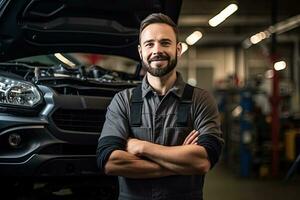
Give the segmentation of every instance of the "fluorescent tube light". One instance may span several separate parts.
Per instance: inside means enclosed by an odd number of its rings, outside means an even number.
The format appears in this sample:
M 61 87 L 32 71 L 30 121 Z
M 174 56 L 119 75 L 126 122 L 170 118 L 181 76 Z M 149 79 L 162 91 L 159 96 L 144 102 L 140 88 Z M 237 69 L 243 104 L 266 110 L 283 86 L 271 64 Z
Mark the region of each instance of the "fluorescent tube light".
M 200 31 L 196 31 L 194 32 L 189 36 L 186 38 L 186 42 L 188 45 L 192 45 L 196 43 L 198 40 L 202 38 L 202 33 Z
M 235 4 L 231 4 L 228 6 L 218 14 L 214 17 L 209 20 L 209 25 L 213 27 L 214 27 L 220 24 L 221 23 L 227 18 L 235 12 L 238 8 L 239 7 Z

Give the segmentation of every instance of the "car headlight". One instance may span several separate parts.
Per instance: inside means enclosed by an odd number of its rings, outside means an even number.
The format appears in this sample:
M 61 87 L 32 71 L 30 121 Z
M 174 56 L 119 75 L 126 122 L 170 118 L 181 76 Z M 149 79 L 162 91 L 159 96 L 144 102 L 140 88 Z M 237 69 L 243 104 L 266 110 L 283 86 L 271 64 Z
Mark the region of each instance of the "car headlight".
M 39 103 L 41 100 L 41 96 L 36 86 L 28 82 L 23 81 L 9 78 L 7 77 L 0 76 L 0 105 L 8 105 L 19 106 L 32 107 Z

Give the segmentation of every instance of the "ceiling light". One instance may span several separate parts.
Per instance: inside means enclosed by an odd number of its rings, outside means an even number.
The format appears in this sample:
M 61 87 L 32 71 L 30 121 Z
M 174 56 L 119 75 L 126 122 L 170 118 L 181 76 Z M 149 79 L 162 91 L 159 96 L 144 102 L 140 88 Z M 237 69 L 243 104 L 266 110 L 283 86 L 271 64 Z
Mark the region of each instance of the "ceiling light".
M 252 44 L 256 44 L 260 42 L 261 40 L 261 38 L 256 34 L 252 36 L 251 35 L 250 40 Z
M 213 27 L 214 27 L 220 24 L 221 23 L 227 18 L 235 12 L 238 8 L 239 7 L 235 4 L 231 4 L 228 6 L 218 14 L 214 17 L 209 20 L 209 25 Z
M 185 43 L 183 42 L 181 43 L 182 47 L 181 56 L 186 50 L 187 52 L 188 47 L 189 46 Z
M 265 73 L 265 78 L 269 79 L 273 78 L 274 72 L 273 74 L 273 70 L 267 70 Z
M 244 39 L 243 46 L 246 48 L 248 48 L 253 44 L 256 44 L 262 40 L 267 38 L 271 36 L 271 34 L 277 33 L 275 34 L 281 34 L 285 32 L 293 29 L 299 26 L 300 24 L 300 15 L 296 15 L 296 16 L 290 18 L 286 20 L 280 22 L 268 27 L 265 31 L 258 33 L 245 40 Z M 248 40 L 250 40 L 252 44 L 248 44 Z
M 202 38 L 202 33 L 200 31 L 196 31 L 194 32 L 189 36 L 186 38 L 186 42 L 188 45 L 192 45 L 196 43 L 198 40 Z
M 250 40 L 252 44 L 256 44 L 270 36 L 270 33 L 267 31 L 263 31 L 265 32 L 260 32 L 250 37 Z
M 274 69 L 277 71 L 278 71 L 282 70 L 286 68 L 286 62 L 284 61 L 278 61 L 280 62 L 276 62 L 274 65 Z

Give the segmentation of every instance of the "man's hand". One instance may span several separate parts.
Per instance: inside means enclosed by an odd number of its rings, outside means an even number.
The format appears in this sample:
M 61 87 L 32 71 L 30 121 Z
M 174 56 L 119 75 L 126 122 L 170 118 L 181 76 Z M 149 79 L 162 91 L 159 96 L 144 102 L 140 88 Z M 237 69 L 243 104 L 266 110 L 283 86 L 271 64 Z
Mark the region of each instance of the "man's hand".
M 199 132 L 195 130 L 193 130 L 193 132 L 192 130 L 186 138 L 182 145 L 190 145 L 197 144 L 198 136 L 199 136 Z
M 147 141 L 145 141 L 133 138 L 129 138 L 127 142 L 127 147 L 126 151 L 136 156 L 141 156 L 142 151 L 144 146 Z M 197 144 L 198 136 L 199 136 L 199 132 L 195 130 L 194 130 L 189 133 L 189 134 L 186 138 L 183 144 L 181 145 L 192 145 Z
M 176 146 L 167 146 L 156 144 L 150 142 L 137 139 L 133 138 L 129 138 L 127 142 L 127 147 L 126 151 L 131 155 L 140 158 L 146 158 L 162 167 L 162 169 L 167 169 L 167 171 L 162 173 L 165 175 L 177 174 L 182 175 L 203 174 L 208 171 L 210 167 L 210 163 L 205 148 L 197 144 L 198 137 L 200 133 L 196 130 L 192 130 L 188 135 L 182 145 Z
M 126 149 L 128 153 L 130 153 L 136 156 L 141 156 L 141 153 L 143 149 L 143 147 L 146 142 L 146 141 L 141 140 L 133 138 L 129 138 L 127 142 L 127 149 Z

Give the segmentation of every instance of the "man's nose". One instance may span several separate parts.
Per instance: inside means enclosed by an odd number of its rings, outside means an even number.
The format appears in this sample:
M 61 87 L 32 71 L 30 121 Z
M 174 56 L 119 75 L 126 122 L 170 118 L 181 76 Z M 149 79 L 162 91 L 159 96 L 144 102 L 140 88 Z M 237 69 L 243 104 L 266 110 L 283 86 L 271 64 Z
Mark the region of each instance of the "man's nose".
M 160 44 L 155 44 L 153 49 L 153 53 L 154 55 L 159 54 L 163 53 L 162 52 L 162 49 Z

